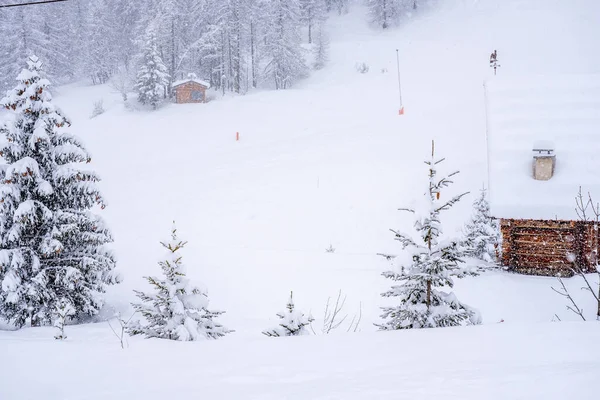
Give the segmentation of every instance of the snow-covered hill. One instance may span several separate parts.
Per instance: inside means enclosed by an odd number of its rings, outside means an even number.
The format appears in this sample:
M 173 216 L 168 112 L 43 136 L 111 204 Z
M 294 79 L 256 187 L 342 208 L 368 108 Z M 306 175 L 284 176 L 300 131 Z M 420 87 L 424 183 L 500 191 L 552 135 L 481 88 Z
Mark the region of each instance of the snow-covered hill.
M 159 273 L 160 241 L 167 236 L 174 219 L 183 238 L 189 241 L 184 254 L 190 278 L 207 284 L 213 307 L 228 311 L 221 320 L 237 333 L 216 343 L 188 344 L 136 341 L 122 354 L 106 324 L 73 327 L 68 343 L 54 343 L 47 328 L 0 334 L 0 352 L 17 363 L 0 363 L 0 393 L 7 389 L 8 399 L 161 398 L 166 394 L 209 394 L 216 398 L 352 398 L 400 398 L 407 396 L 465 398 L 520 398 L 557 398 L 574 393 L 587 399 L 599 355 L 593 343 L 598 327 L 581 324 L 534 324 L 551 320 L 556 312 L 565 320 L 576 318 L 564 312 L 564 300 L 551 291 L 554 280 L 495 273 L 459 282 L 456 290 L 461 300 L 481 310 L 486 328 L 373 334 L 383 300 L 378 296 L 389 284 L 379 274 L 390 265 L 375 253 L 396 253 L 400 250 L 388 229 L 405 227 L 411 222 L 396 210 L 420 197 L 427 181 L 423 163 L 435 138 L 438 153 L 447 157 L 446 168 L 461 170 L 453 190 L 473 193 L 444 220 L 447 235 L 456 235 L 470 214 L 470 203 L 487 179 L 483 81 L 494 77 L 488 65 L 489 54 L 497 48 L 501 75 L 599 73 L 600 3 L 594 0 L 449 0 L 441 10 L 406 21 L 402 28 L 383 33 L 367 27 L 359 5 L 350 15 L 331 18 L 331 63 L 290 90 L 252 93 L 242 97 L 219 97 L 206 105 L 169 105 L 156 112 L 126 110 L 108 86 L 74 85 L 58 88 L 56 101 L 73 121 L 73 132 L 81 136 L 94 156 L 93 166 L 101 176 L 108 207 L 102 213 L 114 231 L 119 267 L 126 281 L 108 293 L 108 302 L 126 315 L 135 289 L 146 288 L 141 276 Z M 362 310 L 362 334 L 335 338 L 259 340 L 261 330 L 270 326 L 292 289 L 298 307 L 319 317 L 328 297 L 341 290 L 348 295 L 347 312 Z M 56 372 L 39 378 L 33 388 L 19 389 L 33 364 Z M 399 117 L 395 49 L 400 55 L 405 115 Z M 107 112 L 90 120 L 94 101 L 103 99 Z M 418 380 L 430 357 L 440 361 L 439 368 Z M 354 67 L 359 61 L 370 65 L 368 74 L 359 74 Z M 178 377 L 186 391 L 166 382 L 166 376 Z M 96 364 L 86 379 L 81 366 L 83 362 Z M 66 383 L 69 376 L 83 379 L 75 387 Z M 324 252 L 332 244 L 335 253 Z M 160 388 L 149 384 L 164 381 Z

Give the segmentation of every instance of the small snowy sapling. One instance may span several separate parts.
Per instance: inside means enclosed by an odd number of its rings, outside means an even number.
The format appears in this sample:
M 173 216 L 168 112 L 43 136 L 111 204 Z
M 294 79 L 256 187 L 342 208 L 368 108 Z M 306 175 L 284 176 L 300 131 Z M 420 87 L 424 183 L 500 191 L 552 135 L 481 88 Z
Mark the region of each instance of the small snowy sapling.
M 498 222 L 490 214 L 490 206 L 487 197 L 487 191 L 483 189 L 480 195 L 473 204 L 474 212 L 470 222 L 464 227 L 464 238 L 461 245 L 465 248 L 465 255 L 471 257 L 479 259 L 488 263 L 495 263 L 497 259 L 496 253 L 499 247 L 500 239 L 500 230 Z
M 309 333 L 307 327 L 315 320 L 310 315 L 307 317 L 301 312 L 295 309 L 295 306 L 293 300 L 293 292 L 291 292 L 290 297 L 286 306 L 286 310 L 277 314 L 277 317 L 281 320 L 278 327 L 269 330 L 263 331 L 263 334 L 270 337 L 295 336 L 308 335 Z
M 105 111 L 104 107 L 103 106 L 103 100 L 101 99 L 99 100 L 94 102 L 94 107 L 90 118 L 92 118 L 92 119 L 104 113 Z
M 491 53 L 490 58 L 490 67 L 494 69 L 494 75 L 498 74 L 497 73 L 497 68 L 500 67 L 499 61 L 497 57 L 497 50 L 493 50 L 495 51 Z
M 400 264 L 398 270 L 382 273 L 385 277 L 399 283 L 383 294 L 382 297 L 393 297 L 398 299 L 399 305 L 384 307 L 382 317 L 385 321 L 377 326 L 382 330 L 391 330 L 442 327 L 475 324 L 481 323 L 479 312 L 460 302 L 452 292 L 448 293 L 437 289 L 445 287 L 450 288 L 454 286 L 453 277 L 460 278 L 478 273 L 462 266 L 461 250 L 456 241 L 441 240 L 442 230 L 440 214 L 455 205 L 466 193 L 451 197 L 447 200 L 442 199 L 442 190 L 453 183 L 450 178 L 459 172 L 455 172 L 445 177 L 438 177 L 438 165 L 445 160 L 436 158 L 432 142 L 431 160 L 425 162 L 428 166 L 429 183 L 424 202 L 422 215 L 415 210 L 403 209 L 415 214 L 416 220 L 413 226 L 419 235 L 415 236 L 394 231 L 396 239 L 408 253 L 407 261 Z
M 364 62 L 359 62 L 361 63 L 356 63 L 355 67 L 358 73 L 365 74 L 369 72 L 369 66 Z
M 127 330 L 129 334 L 134 335 L 142 334 L 149 338 L 159 338 L 183 341 L 191 341 L 205 339 L 216 339 L 231 332 L 216 322 L 215 318 L 224 313 L 220 311 L 212 311 L 208 309 L 209 301 L 206 291 L 192 285 L 186 275 L 181 256 L 178 252 L 188 243 L 177 238 L 177 230 L 174 225 L 171 232 L 171 241 L 160 243 L 167 251 L 167 258 L 159 263 L 163 273 L 163 279 L 155 277 L 144 277 L 155 288 L 155 293 L 147 293 L 139 291 L 134 291 L 142 302 L 133 304 L 134 309 L 142 315 L 146 321 L 142 323 L 138 321 L 129 325 Z

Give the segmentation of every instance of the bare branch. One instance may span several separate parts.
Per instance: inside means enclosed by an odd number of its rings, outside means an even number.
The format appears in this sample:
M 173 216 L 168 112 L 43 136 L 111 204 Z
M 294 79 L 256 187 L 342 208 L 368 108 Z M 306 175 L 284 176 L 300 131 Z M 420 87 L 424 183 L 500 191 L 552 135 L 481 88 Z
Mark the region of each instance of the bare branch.
M 562 290 L 558 290 L 553 287 L 551 287 L 551 289 L 560 295 L 565 297 L 569 299 L 569 300 L 572 304 L 572 307 L 567 305 L 567 309 L 573 312 L 581 317 L 583 321 L 587 321 L 586 320 L 583 314 L 583 310 L 579 308 L 575 301 L 574 300 L 571 296 L 566 287 L 563 280 L 559 277 L 557 277 L 557 278 L 560 283 L 562 287 Z

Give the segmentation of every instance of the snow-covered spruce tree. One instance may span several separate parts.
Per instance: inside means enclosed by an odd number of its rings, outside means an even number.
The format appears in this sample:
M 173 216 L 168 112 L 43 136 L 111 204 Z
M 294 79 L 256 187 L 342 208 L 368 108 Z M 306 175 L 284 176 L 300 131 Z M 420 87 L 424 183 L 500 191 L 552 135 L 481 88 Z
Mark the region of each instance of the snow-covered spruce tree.
M 316 70 L 321 69 L 326 65 L 329 59 L 329 39 L 323 22 L 316 27 L 316 31 L 314 35 L 314 45 L 313 49 L 314 57 L 314 62 L 313 66 Z
M 383 307 L 382 318 L 387 321 L 377 326 L 382 330 L 389 330 L 456 326 L 467 324 L 479 324 L 481 320 L 477 311 L 459 301 L 455 295 L 438 290 L 443 287 L 453 288 L 453 277 L 460 278 L 478 273 L 462 266 L 460 246 L 454 241 L 445 241 L 439 240 L 442 234 L 441 213 L 448 210 L 466 194 L 457 195 L 447 200 L 442 200 L 442 190 L 454 182 L 449 179 L 459 172 L 453 173 L 445 177 L 438 177 L 437 167 L 445 159 L 436 159 L 434 151 L 433 142 L 431 159 L 426 162 L 429 169 L 429 185 L 422 215 L 418 215 L 417 210 L 405 210 L 416 214 L 415 228 L 419 236 L 413 239 L 410 235 L 394 232 L 397 239 L 408 252 L 410 259 L 404 264 L 399 265 L 399 272 L 390 271 L 383 274 L 386 278 L 399 282 L 381 296 L 398 298 L 399 304 L 393 307 Z
M 295 309 L 295 306 L 293 300 L 293 292 L 291 292 L 288 302 L 284 311 L 277 313 L 277 317 L 281 319 L 278 327 L 269 330 L 263 331 L 263 334 L 270 337 L 295 336 L 308 335 L 310 333 L 307 328 L 315 319 L 311 316 L 305 317 L 303 313 Z
M 138 99 L 143 105 L 151 105 L 155 110 L 166 95 L 166 90 L 169 83 L 169 76 L 167 69 L 159 55 L 155 32 L 149 31 L 146 37 L 145 46 L 142 63 L 138 72 L 135 88 L 138 94 Z
M 400 4 L 399 0 L 368 0 L 369 12 L 371 23 L 386 29 L 397 24 L 400 14 Z
M 177 238 L 177 230 L 174 225 L 171 232 L 171 241 L 160 243 L 167 251 L 167 258 L 159 263 L 164 275 L 163 280 L 156 277 L 144 277 L 154 288 L 156 293 L 134 292 L 143 301 L 132 305 L 147 321 L 141 323 L 136 321 L 128 327 L 128 333 L 132 335 L 142 334 L 149 338 L 158 338 L 183 341 L 191 341 L 205 339 L 216 339 L 231 332 L 213 320 L 224 312 L 218 311 L 208 311 L 209 300 L 206 291 L 192 285 L 186 276 L 182 258 L 179 252 L 187 243 Z
M 491 217 L 489 203 L 487 199 L 487 191 L 483 188 L 480 195 L 473 204 L 474 212 L 470 222 L 465 226 L 464 233 L 464 237 L 462 245 L 465 249 L 465 255 L 479 259 L 489 263 L 496 263 L 496 253 L 500 240 L 500 229 L 497 221 Z
M 270 59 L 265 69 L 265 74 L 271 77 L 275 84 L 275 89 L 285 89 L 291 87 L 295 81 L 306 76 L 308 71 L 304 58 L 301 43 L 300 29 L 301 25 L 300 18 L 300 9 L 298 0 L 274 0 L 269 7 L 269 22 L 268 31 L 266 34 L 266 39 L 265 53 Z
M 90 162 L 90 156 L 78 138 L 66 132 L 69 121 L 53 104 L 48 81 L 40 76 L 41 62 L 33 55 L 28 62 L 28 68 L 19 73 L 17 86 L 0 101 L 0 105 L 14 114 L 14 121 L 1 128 L 0 154 L 7 164 L 2 166 L 0 176 L 0 318 L 5 318 L 18 328 L 30 322 L 32 326 L 50 324 L 59 299 L 64 298 L 75 308 L 75 318 L 97 314 L 102 305 L 106 285 L 118 283 L 119 277 L 114 273 L 115 259 L 103 246 L 112 241 L 111 233 L 102 220 L 90 211 L 96 204 L 104 207 L 103 199 L 96 184 L 100 180 L 94 172 L 80 168 L 79 164 Z
M 327 16 L 326 4 L 324 0 L 300 0 L 301 15 L 301 19 L 303 23 L 307 26 L 308 30 L 308 42 L 309 44 L 313 43 L 313 36 L 314 28 L 322 23 L 326 20 Z

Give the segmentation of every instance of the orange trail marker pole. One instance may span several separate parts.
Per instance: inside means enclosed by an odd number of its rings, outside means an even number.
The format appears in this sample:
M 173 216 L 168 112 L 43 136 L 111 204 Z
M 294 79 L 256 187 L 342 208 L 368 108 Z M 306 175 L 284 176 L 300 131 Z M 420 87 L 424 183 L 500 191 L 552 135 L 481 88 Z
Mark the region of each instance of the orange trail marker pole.
M 399 116 L 404 115 L 404 108 L 402 98 L 401 81 L 400 68 L 399 55 L 399 51 L 400 50 L 396 49 L 397 57 L 397 63 L 398 77 L 399 97 L 399 106 L 400 104 L 399 111 Z
M 239 132 L 236 132 L 236 141 L 239 141 Z

